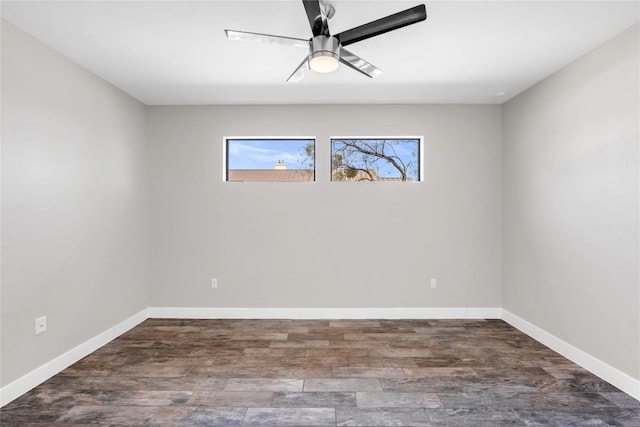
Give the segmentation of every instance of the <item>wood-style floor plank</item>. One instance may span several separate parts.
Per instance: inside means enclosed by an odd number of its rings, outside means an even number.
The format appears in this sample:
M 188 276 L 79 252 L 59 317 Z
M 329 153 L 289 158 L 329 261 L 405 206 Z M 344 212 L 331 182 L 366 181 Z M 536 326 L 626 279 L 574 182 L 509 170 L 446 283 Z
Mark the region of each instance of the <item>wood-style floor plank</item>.
M 501 321 L 491 320 L 208 320 L 149 319 L 1 409 L 0 425 L 41 425 L 282 426 L 491 426 L 640 426 L 640 402 Z

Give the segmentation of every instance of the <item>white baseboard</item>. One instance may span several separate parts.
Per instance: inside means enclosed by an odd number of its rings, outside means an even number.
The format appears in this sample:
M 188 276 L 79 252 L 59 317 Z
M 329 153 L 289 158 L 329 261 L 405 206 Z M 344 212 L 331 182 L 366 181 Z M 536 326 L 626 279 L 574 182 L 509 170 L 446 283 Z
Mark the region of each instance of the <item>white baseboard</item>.
M 630 376 L 585 352 L 548 332 L 502 308 L 502 319 L 509 324 L 582 367 L 622 390 L 636 399 L 640 400 L 640 381 Z
M 131 329 L 148 318 L 148 310 L 145 309 L 136 314 L 52 360 L 39 367 L 18 379 L 8 384 L 0 389 L 0 407 L 5 405 L 25 393 L 42 383 L 84 357 L 95 351 L 115 338 Z
M 478 308 L 468 307 L 438 308 L 221 308 L 177 307 L 149 307 L 149 314 L 150 318 L 234 319 L 242 318 L 251 319 L 500 319 L 501 308 L 491 307 L 482 307 Z

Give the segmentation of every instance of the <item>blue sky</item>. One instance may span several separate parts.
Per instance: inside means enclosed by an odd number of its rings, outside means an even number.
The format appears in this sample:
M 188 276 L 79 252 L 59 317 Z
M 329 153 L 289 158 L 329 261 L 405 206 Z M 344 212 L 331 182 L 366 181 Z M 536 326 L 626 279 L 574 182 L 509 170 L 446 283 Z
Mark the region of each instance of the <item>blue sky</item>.
M 289 169 L 307 169 L 308 167 L 301 163 L 304 157 L 300 154 L 303 147 L 313 140 L 308 139 L 288 140 L 251 140 L 231 139 L 227 141 L 228 165 L 228 169 L 273 169 L 275 164 L 280 160 L 284 161 Z

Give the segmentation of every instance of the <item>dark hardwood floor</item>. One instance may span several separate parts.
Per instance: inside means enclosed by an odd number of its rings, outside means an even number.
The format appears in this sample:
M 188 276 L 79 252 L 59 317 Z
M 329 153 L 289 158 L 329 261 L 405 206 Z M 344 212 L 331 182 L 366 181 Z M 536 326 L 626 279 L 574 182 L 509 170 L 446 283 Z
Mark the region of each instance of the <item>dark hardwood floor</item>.
M 223 426 L 582 426 L 640 426 L 640 402 L 593 375 L 499 320 L 182 320 L 149 319 L 0 410 L 1 425 L 69 425 L 73 424 Z

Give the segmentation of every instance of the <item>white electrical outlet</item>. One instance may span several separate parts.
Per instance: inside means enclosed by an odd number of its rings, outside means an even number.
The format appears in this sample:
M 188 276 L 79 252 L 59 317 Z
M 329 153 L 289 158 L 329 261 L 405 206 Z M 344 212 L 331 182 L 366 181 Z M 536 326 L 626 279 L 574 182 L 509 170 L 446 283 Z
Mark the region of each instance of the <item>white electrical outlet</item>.
M 35 320 L 35 334 L 37 335 L 43 333 L 47 330 L 47 320 L 46 316 L 43 316 L 36 319 Z
M 211 288 L 218 288 L 218 279 L 216 278 L 212 278 L 211 281 Z
M 437 280 L 435 278 L 431 278 L 430 281 L 430 286 L 432 289 L 437 288 Z

